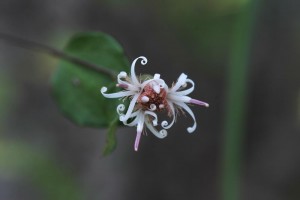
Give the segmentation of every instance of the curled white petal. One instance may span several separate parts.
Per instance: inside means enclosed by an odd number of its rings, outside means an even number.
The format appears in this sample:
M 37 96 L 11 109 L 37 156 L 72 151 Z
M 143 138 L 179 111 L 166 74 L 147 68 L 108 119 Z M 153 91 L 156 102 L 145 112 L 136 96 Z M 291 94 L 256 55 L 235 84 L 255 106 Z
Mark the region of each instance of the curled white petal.
M 168 104 L 171 111 L 172 117 L 173 118 L 171 123 L 170 124 L 166 121 L 163 121 L 161 124 L 161 125 L 164 129 L 168 129 L 174 124 L 176 119 L 176 115 L 174 106 L 172 102 L 168 101 Z
M 142 65 L 145 65 L 147 62 L 147 58 L 143 56 L 139 56 L 141 57 L 136 58 L 133 62 L 131 66 L 131 79 L 134 85 L 140 85 L 140 82 L 139 82 L 135 73 L 135 65 L 137 61 L 137 60 L 142 59 L 141 62 Z
M 158 120 L 157 116 L 154 112 L 150 111 L 145 111 L 145 115 L 151 115 L 154 119 L 152 121 L 153 126 L 157 126 L 158 122 Z
M 161 139 L 165 138 L 167 135 L 167 131 L 164 129 L 163 129 L 159 131 L 158 131 L 154 128 L 152 124 L 146 121 L 145 122 L 145 123 L 148 129 L 157 137 Z
M 179 76 L 179 77 L 175 85 L 171 88 L 171 92 L 176 92 L 180 87 L 186 83 L 187 75 L 183 73 Z
M 186 82 L 190 83 L 192 85 L 191 88 L 188 89 L 175 92 L 177 95 L 182 95 L 183 96 L 188 95 L 192 92 L 194 91 L 194 82 L 190 79 L 186 79 Z
M 120 115 L 124 114 L 122 113 L 125 109 L 125 105 L 123 104 L 119 104 L 117 107 L 117 113 Z
M 120 116 L 119 119 L 119 120 L 123 122 L 129 119 L 130 116 L 133 110 L 139 96 L 139 94 L 135 94 L 129 105 L 128 109 L 125 115 Z
M 137 92 L 131 91 L 122 91 L 114 93 L 108 94 L 104 93 L 107 91 L 107 87 L 102 87 L 100 91 L 104 97 L 109 98 L 118 98 L 128 96 L 130 96 L 136 93 Z
M 156 84 L 160 86 L 161 84 L 164 88 L 166 86 L 165 81 L 162 79 L 158 79 L 152 78 L 154 79 L 150 79 L 143 82 L 141 86 L 142 88 L 146 86 L 147 84 L 152 83 L 151 85 L 153 88 L 153 85 L 157 85 Z
M 180 102 L 173 102 L 176 104 L 181 107 L 186 111 L 187 111 L 194 121 L 194 123 L 192 127 L 188 127 L 187 130 L 190 134 L 191 133 L 194 132 L 197 126 L 196 120 L 194 114 L 190 108 L 184 103 Z
M 136 117 L 129 123 L 126 122 L 128 121 L 124 121 L 123 124 L 127 126 L 136 126 L 138 123 L 140 119 L 139 117 L 140 111 L 137 111 L 133 113 L 132 114 L 130 118 Z
M 157 108 L 155 104 L 151 104 L 149 109 L 152 111 L 155 111 Z

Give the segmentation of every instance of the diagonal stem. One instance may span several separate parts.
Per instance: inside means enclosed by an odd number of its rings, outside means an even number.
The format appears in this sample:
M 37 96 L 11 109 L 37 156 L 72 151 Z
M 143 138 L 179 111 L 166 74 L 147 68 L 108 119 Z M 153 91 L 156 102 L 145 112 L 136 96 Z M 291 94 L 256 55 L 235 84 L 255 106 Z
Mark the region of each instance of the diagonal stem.
M 236 200 L 240 199 L 241 168 L 243 144 L 244 141 L 247 106 L 247 89 L 249 60 L 251 45 L 254 29 L 255 15 L 257 14 L 259 7 L 259 0 L 250 0 L 240 11 L 237 16 L 233 33 L 233 40 L 230 59 L 229 68 L 228 88 L 227 105 L 225 117 L 225 131 L 223 153 L 223 161 L 222 165 L 223 169 L 222 173 L 222 200 Z
M 34 51 L 45 53 L 53 56 L 70 62 L 82 68 L 94 71 L 98 73 L 107 75 L 108 76 L 114 81 L 117 75 L 116 72 L 113 71 L 103 67 L 86 61 L 79 58 L 66 53 L 62 51 L 46 45 L 33 41 L 22 38 L 12 35 L 1 32 L 0 33 L 0 39 L 13 45 L 27 49 Z

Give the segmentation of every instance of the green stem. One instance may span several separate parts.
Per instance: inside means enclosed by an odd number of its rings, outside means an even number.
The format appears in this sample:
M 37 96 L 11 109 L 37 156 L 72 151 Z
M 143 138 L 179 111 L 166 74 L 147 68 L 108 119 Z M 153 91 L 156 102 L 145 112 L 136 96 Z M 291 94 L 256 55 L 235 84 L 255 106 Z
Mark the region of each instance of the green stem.
M 104 74 L 108 76 L 113 80 L 115 80 L 117 75 L 116 72 L 102 66 L 96 65 L 92 63 L 86 61 L 79 58 L 66 53 L 49 46 L 32 41 L 15 36 L 0 32 L 0 39 L 1 39 L 7 42 L 16 46 L 25 48 L 31 50 L 48 54 L 58 58 L 63 59 L 72 63 L 80 67 L 97 72 L 97 73 Z
M 241 173 L 240 166 L 242 158 L 241 152 L 242 152 L 243 141 L 245 133 L 245 126 L 247 90 L 250 44 L 253 34 L 253 26 L 257 8 L 259 7 L 255 0 L 247 2 L 237 15 L 233 33 L 233 41 L 229 67 L 228 91 L 227 102 L 227 108 L 225 118 L 225 134 L 223 156 L 223 169 L 222 192 L 223 200 L 236 200 L 240 199 L 239 193 L 240 189 L 240 183 Z

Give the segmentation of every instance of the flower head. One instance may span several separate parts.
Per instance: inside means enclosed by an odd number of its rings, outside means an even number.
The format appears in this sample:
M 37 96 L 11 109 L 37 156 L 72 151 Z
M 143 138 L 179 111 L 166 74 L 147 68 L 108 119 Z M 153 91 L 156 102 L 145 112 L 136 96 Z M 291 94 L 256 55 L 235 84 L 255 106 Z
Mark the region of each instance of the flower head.
M 188 112 L 194 121 L 194 125 L 186 130 L 190 133 L 194 132 L 196 128 L 196 122 L 195 117 L 191 109 L 187 105 L 187 103 L 195 104 L 207 107 L 209 106 L 207 103 L 194 99 L 188 96 L 194 89 L 194 82 L 184 74 L 180 75 L 176 83 L 169 89 L 164 80 L 160 78 L 160 74 L 156 74 L 151 78 L 143 80 L 138 79 L 135 73 L 135 67 L 136 63 L 140 58 L 142 66 L 146 64 L 148 59 L 142 56 L 134 60 L 131 66 L 131 73 L 129 77 L 126 72 L 120 72 L 118 75 L 118 82 L 117 86 L 124 90 L 116 93 L 107 94 L 107 88 L 102 86 L 101 91 L 102 95 L 108 98 L 129 98 L 130 102 L 127 111 L 124 104 L 119 104 L 117 107 L 117 111 L 119 115 L 119 120 L 123 122 L 124 125 L 137 127 L 137 133 L 134 148 L 137 152 L 140 139 L 145 126 L 156 136 L 159 138 L 163 138 L 167 136 L 167 131 L 175 122 L 178 109 Z M 168 115 L 172 118 L 171 124 L 163 120 L 161 124 L 162 130 L 159 131 L 155 128 L 158 124 L 158 118 L 156 112 L 167 111 Z M 188 84 L 192 84 L 190 88 L 186 88 Z

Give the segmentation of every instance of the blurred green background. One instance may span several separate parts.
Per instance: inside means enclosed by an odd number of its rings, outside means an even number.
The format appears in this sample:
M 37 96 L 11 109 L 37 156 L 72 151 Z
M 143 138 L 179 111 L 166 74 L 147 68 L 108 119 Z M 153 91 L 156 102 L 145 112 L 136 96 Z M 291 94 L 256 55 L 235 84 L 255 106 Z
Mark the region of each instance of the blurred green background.
M 183 72 L 196 82 L 196 88 L 192 96 L 210 103 L 210 109 L 193 107 L 199 126 L 194 134 L 187 134 L 186 127 L 193 122 L 182 115 L 165 140 L 159 140 L 150 134 L 142 139 L 139 153 L 134 152 L 132 148 L 135 136 L 135 128 L 121 128 L 117 130 L 118 145 L 117 150 L 107 158 L 100 155 L 105 142 L 105 130 L 82 128 L 71 123 L 60 114 L 51 96 L 49 80 L 58 63 L 57 59 L 8 45 L 0 40 L 0 200 L 71 199 L 146 199 L 159 199 L 260 200 L 300 200 L 300 69 L 299 65 L 300 39 L 300 0 L 268 0 L 262 1 L 240 0 L 170 0 L 158 1 L 142 0 L 64 0 L 0 0 L 0 31 L 48 44 L 61 49 L 73 33 L 85 31 L 102 31 L 112 35 L 122 44 L 130 60 L 142 55 L 146 56 L 150 62 L 139 72 L 158 73 L 170 84 Z

